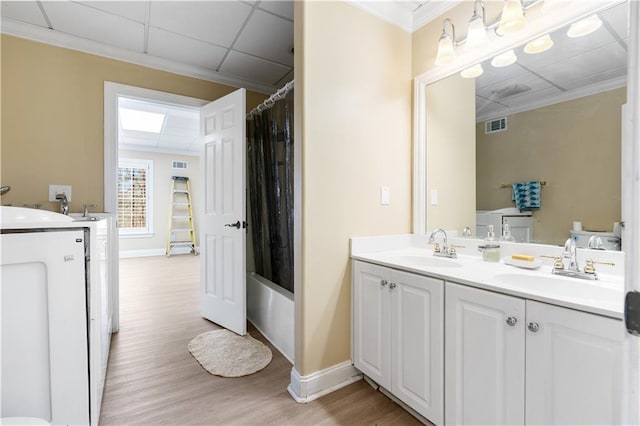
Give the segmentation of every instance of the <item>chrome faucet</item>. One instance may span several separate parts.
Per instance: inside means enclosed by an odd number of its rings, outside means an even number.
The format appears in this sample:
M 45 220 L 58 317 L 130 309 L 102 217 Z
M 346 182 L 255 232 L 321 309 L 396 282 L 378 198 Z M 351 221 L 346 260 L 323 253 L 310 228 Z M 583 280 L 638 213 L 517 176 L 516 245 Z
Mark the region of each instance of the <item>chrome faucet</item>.
M 447 234 L 442 228 L 438 228 L 430 234 L 429 240 L 429 244 L 434 244 L 434 256 L 453 258 L 456 258 L 457 256 L 455 249 L 455 247 L 449 247 L 447 243 Z M 440 247 L 439 243 L 435 241 L 435 237 L 438 233 L 442 233 L 443 237 L 443 245 L 444 246 Z
M 591 260 L 588 260 L 584 271 L 580 269 L 578 262 L 576 240 L 572 237 L 565 242 L 563 255 L 555 257 L 552 273 L 557 275 L 592 280 L 597 280 L 598 278 L 593 265 L 595 262 Z M 567 267 L 564 266 L 563 258 L 568 259 L 569 263 Z
M 580 270 L 577 259 L 577 253 L 576 240 L 572 237 L 566 240 L 564 247 L 563 257 L 569 260 L 569 265 L 568 270 L 576 272 L 580 272 Z
M 69 205 L 68 207 L 68 202 L 66 194 L 62 193 L 58 193 L 57 195 L 56 193 L 56 200 L 58 200 L 60 209 L 60 213 L 65 214 L 63 215 L 68 215 Z

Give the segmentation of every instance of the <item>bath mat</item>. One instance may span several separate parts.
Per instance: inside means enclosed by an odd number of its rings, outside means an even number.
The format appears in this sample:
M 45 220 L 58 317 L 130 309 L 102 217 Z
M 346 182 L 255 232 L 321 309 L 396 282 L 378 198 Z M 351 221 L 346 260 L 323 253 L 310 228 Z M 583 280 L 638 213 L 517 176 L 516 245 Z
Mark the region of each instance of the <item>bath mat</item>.
M 204 333 L 197 336 L 189 342 L 188 347 L 189 351 L 205 370 L 212 374 L 224 377 L 239 377 L 252 374 L 263 369 L 271 362 L 272 354 L 268 347 L 248 334 L 240 336 L 225 329 L 221 329 Z

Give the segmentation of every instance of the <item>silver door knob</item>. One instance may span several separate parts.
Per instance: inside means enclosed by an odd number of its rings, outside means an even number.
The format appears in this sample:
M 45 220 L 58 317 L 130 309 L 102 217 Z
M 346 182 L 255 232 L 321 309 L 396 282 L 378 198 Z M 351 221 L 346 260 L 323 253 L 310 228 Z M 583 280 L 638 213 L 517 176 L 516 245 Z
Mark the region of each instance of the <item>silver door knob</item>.
M 396 288 L 396 284 L 394 283 L 390 283 L 389 285 L 390 289 L 392 289 Z
M 532 332 L 538 332 L 540 328 L 539 324 L 535 322 L 530 322 L 528 325 L 528 329 Z
M 381 280 L 380 284 L 383 286 L 386 286 L 388 283 L 388 281 L 386 280 Z
M 512 327 L 516 325 L 517 323 L 517 318 L 513 317 L 508 317 L 506 320 L 507 325 L 511 326 Z

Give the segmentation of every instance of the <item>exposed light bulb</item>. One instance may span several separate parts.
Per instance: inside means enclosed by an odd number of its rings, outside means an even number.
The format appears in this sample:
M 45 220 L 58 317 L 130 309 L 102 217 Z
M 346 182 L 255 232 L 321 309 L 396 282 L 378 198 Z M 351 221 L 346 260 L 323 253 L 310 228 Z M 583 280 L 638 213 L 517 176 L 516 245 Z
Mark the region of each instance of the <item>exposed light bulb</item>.
M 602 20 L 595 14 L 590 16 L 571 25 L 566 35 L 573 38 L 585 36 L 595 31 L 602 26 Z
M 517 57 L 513 49 L 508 51 L 494 57 L 491 62 L 491 65 L 497 68 L 505 67 L 511 65 L 517 61 Z
M 512 32 L 522 29 L 526 24 L 526 19 L 525 21 L 521 0 L 506 0 L 502 13 L 498 31 L 501 34 Z
M 465 46 L 465 50 L 478 50 L 488 47 L 489 42 L 484 21 L 481 16 L 474 12 L 474 14 L 469 22 L 467 34 L 467 38 Z
M 529 42 L 525 45 L 524 50 L 525 53 L 532 54 L 542 53 L 543 52 L 550 49 L 554 44 L 549 34 L 540 37 Z
M 482 65 L 478 63 L 462 71 L 460 74 L 463 78 L 475 78 L 483 74 L 483 70 Z

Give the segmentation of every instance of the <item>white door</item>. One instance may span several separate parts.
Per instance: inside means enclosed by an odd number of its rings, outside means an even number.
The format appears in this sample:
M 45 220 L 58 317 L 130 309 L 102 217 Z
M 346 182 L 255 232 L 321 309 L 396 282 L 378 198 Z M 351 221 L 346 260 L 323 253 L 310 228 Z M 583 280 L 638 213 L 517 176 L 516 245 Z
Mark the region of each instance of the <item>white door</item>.
M 446 282 L 445 299 L 445 382 L 445 424 L 456 425 L 473 424 L 496 425 L 513 425 L 524 424 L 525 357 L 525 300 Z
M 393 394 L 435 424 L 443 424 L 443 351 L 444 341 L 443 336 L 444 282 L 436 279 L 393 270 L 390 286 L 392 301 L 391 305 L 392 317 L 392 385 L 391 390 Z
M 575 424 L 621 424 L 620 403 L 622 396 L 622 345 L 624 337 L 622 321 L 614 319 L 531 301 L 527 301 L 526 374 L 526 424 L 564 425 Z
M 390 333 L 391 329 L 389 309 L 390 299 L 389 289 L 390 269 L 375 265 L 356 261 L 353 265 L 353 356 L 355 367 L 381 386 L 387 389 L 391 388 L 391 375 L 390 366 L 391 358 Z
M 245 255 L 246 236 L 245 223 L 245 139 L 246 127 L 245 120 L 246 110 L 244 89 L 240 89 L 228 95 L 202 107 L 200 117 L 203 140 L 203 150 L 201 156 L 202 202 L 202 214 L 200 224 L 201 280 L 201 313 L 205 318 L 222 326 L 240 335 L 246 334 L 246 278 Z

